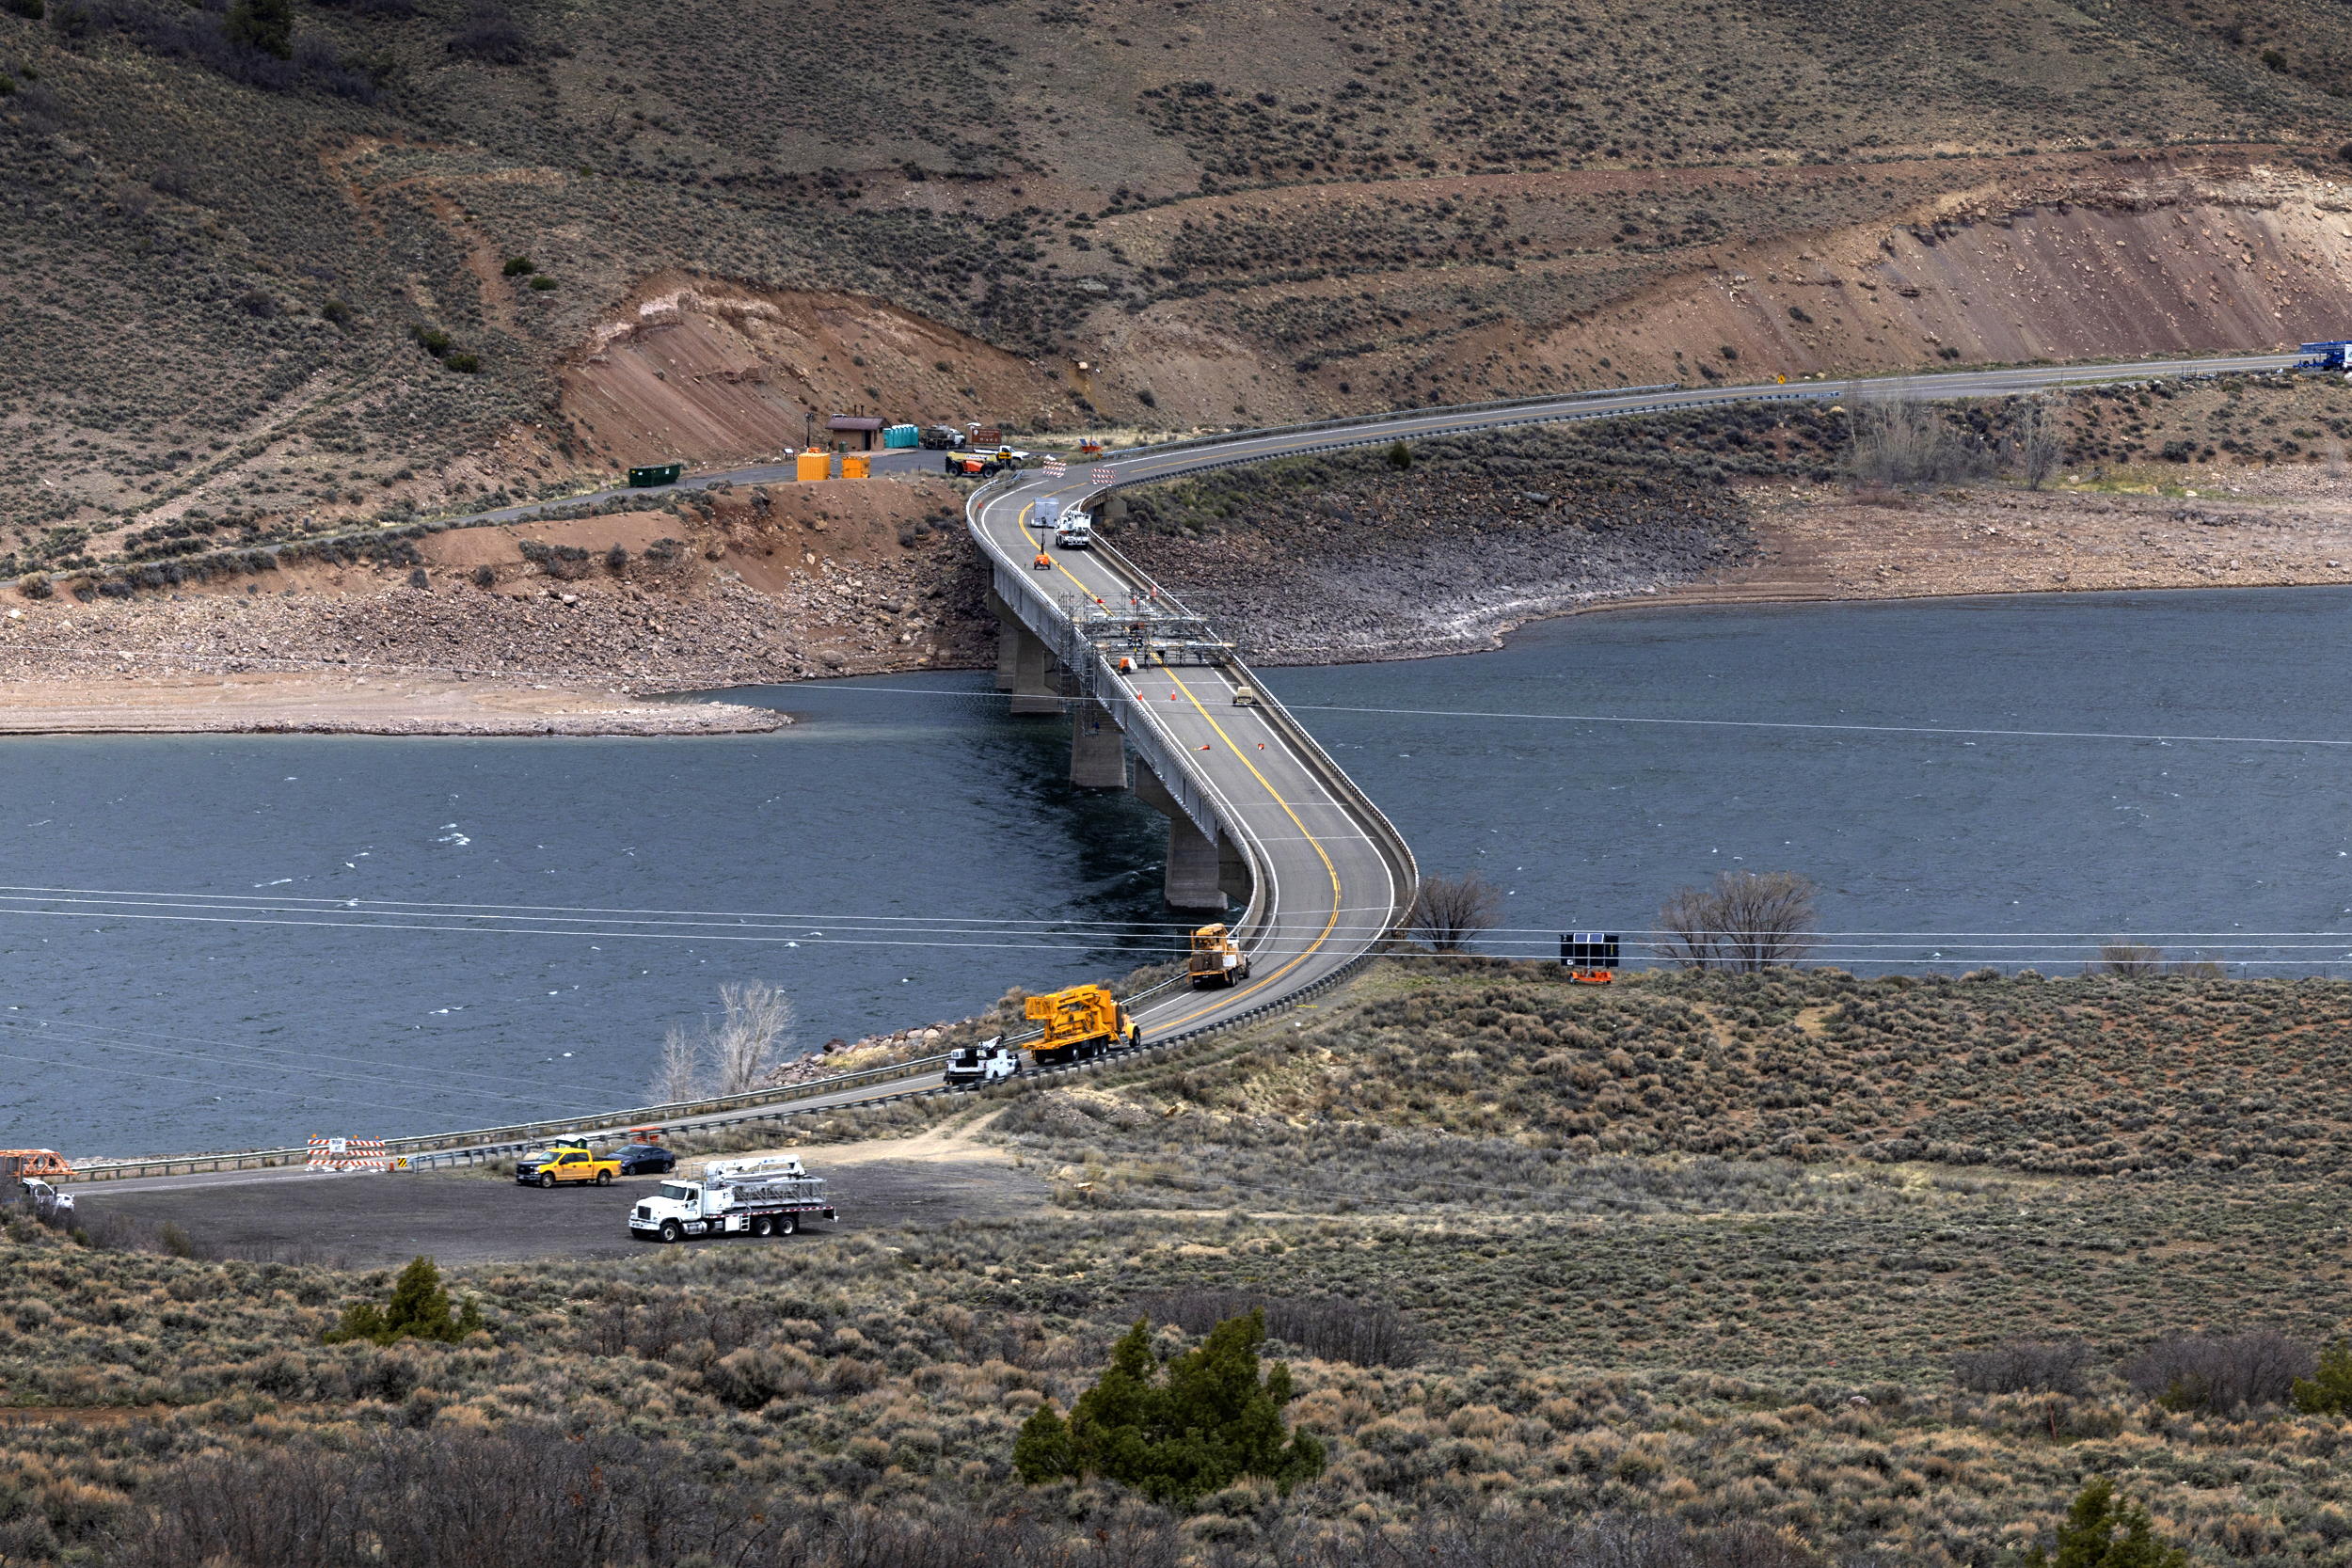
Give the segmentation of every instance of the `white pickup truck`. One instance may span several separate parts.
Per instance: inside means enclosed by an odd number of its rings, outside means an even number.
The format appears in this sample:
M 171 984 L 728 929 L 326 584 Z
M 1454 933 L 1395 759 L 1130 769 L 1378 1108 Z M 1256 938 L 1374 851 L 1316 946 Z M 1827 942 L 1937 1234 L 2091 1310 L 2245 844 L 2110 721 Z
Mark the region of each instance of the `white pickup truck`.
M 72 1194 L 58 1190 L 46 1181 L 28 1177 L 21 1182 L 23 1196 L 33 1208 L 38 1218 L 47 1224 L 69 1227 L 73 1224 L 76 1216 L 75 1199 Z
M 1031 509 L 1029 524 L 1041 537 L 1050 532 L 1057 546 L 1067 548 L 1089 548 L 1091 544 L 1091 528 L 1089 515 L 1078 507 L 1067 507 L 1058 498 L 1047 497 L 1037 500 Z
M 689 1238 L 735 1233 L 763 1237 L 790 1235 L 817 1219 L 836 1220 L 836 1212 L 825 1196 L 825 1180 L 807 1175 L 798 1156 L 772 1156 L 760 1159 L 709 1162 L 700 1180 L 664 1180 L 655 1194 L 632 1206 L 628 1222 L 632 1238 L 657 1238 L 668 1243 Z

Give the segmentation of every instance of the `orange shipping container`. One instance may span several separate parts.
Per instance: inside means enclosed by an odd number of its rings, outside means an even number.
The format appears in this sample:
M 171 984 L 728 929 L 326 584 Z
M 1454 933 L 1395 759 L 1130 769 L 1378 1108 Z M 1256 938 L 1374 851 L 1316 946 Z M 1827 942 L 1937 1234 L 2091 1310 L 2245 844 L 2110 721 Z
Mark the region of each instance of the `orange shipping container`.
M 843 479 L 866 479 L 869 477 L 869 457 L 861 453 L 847 453 L 841 458 Z
M 797 479 L 802 482 L 825 481 L 831 477 L 831 459 L 828 453 L 812 450 L 800 453 L 797 459 Z

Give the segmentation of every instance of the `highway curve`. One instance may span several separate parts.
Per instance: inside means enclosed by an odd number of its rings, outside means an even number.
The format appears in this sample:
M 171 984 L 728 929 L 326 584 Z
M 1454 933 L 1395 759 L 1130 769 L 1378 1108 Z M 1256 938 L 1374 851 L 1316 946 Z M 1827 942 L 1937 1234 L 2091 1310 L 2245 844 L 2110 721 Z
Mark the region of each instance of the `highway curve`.
M 1148 658 L 1128 673 L 1099 668 L 1093 689 L 1130 736 L 1192 774 L 1207 811 L 1244 847 L 1257 875 L 1256 897 L 1239 922 L 1253 962 L 1248 980 L 1230 990 L 1197 993 L 1181 988 L 1136 1009 L 1148 1041 L 1165 1041 L 1280 1005 L 1328 979 L 1375 948 L 1404 918 L 1416 873 L 1402 839 L 1295 721 L 1279 708 L 1235 707 L 1233 686 L 1251 677 L 1239 663 L 1166 665 Z M 1041 498 L 1073 506 L 1117 488 L 1193 472 L 1343 448 L 1500 428 L 1769 399 L 1841 400 L 2012 396 L 2063 385 L 2290 370 L 2293 354 L 1950 372 L 1921 377 L 1595 392 L 1541 401 L 1438 409 L 1225 436 L 1121 453 L 1054 477 L 1029 469 L 976 492 L 966 515 L 1008 599 L 1034 586 L 1062 621 L 1094 604 L 1115 614 L 1152 586 L 1113 552 L 1045 549 L 1050 568 L 1033 567 L 1040 546 L 1026 526 Z M 935 1071 L 879 1085 L 846 1088 L 796 1102 L 795 1109 L 834 1108 L 937 1089 Z M 770 466 L 695 475 L 683 488 L 790 479 L 787 467 Z M 154 1187 L 277 1179 L 298 1173 L 281 1170 L 148 1178 Z M 483 515 L 507 521 L 621 493 L 613 491 Z M 933 453 L 891 454 L 897 467 L 929 466 Z M 733 1112 L 690 1119 L 717 1126 L 746 1117 Z
M 1157 731 L 1203 784 L 1218 817 L 1247 847 L 1260 879 L 1244 938 L 1253 953 L 1251 979 L 1229 991 L 1183 993 L 1137 1011 L 1148 1040 L 1192 1032 L 1294 997 L 1370 951 L 1406 916 L 1413 873 L 1409 853 L 1369 800 L 1331 784 L 1340 769 L 1286 714 L 1232 705 L 1234 685 L 1255 680 L 1241 664 L 1169 666 L 1150 659 L 1128 674 L 1098 665 L 1092 689 L 1130 736 Z M 1117 487 L 1304 453 L 1488 429 L 1766 399 L 1853 400 L 1924 395 L 1941 399 L 2016 395 L 2062 383 L 2289 369 L 2294 355 L 1958 372 L 1917 380 L 1866 380 L 1602 392 L 1538 402 L 1444 409 L 1273 431 L 1121 453 L 1089 467 L 1076 460 L 1057 478 L 1033 468 L 978 492 L 966 508 L 969 525 L 994 566 L 1000 596 L 1013 603 L 1025 578 L 1068 619 L 1098 604 L 1114 618 L 1134 602 L 1175 603 L 1112 550 L 1061 550 L 1028 527 L 1041 499 L 1075 507 Z
M 1401 842 L 1367 803 L 1334 785 L 1335 765 L 1272 708 L 1234 705 L 1234 689 L 1251 679 L 1240 665 L 1167 664 L 1145 658 L 1134 671 L 1099 670 L 1095 695 L 1131 737 L 1156 735 L 1168 753 L 1180 754 L 1205 783 L 1217 818 L 1247 849 L 1259 883 L 1245 929 L 1252 964 L 1248 981 L 1206 993 L 1182 990 L 1137 1011 L 1147 1042 L 1200 1028 L 1279 1001 L 1325 979 L 1366 952 L 1395 926 L 1412 894 L 1410 857 L 1398 863 Z M 1117 614 L 1153 586 L 1107 551 L 1041 548 L 1027 529 L 1039 497 L 1059 494 L 1074 501 L 1100 483 L 1024 474 L 1022 483 L 990 487 L 974 496 L 968 515 L 999 574 L 1027 578 L 1065 608 L 1099 605 Z M 1053 563 L 1043 571 L 1032 564 L 1041 553 Z

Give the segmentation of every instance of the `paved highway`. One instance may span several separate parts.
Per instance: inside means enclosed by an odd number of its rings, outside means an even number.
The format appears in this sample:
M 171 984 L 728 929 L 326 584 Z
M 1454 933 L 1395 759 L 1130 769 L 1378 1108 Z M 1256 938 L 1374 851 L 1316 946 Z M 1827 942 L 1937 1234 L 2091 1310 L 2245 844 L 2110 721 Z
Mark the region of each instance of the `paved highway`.
M 2291 369 L 2297 356 L 2292 354 L 2139 361 L 1925 374 L 1915 377 L 1697 387 L 1669 391 L 1620 393 L 1604 390 L 1547 401 L 1436 410 L 1286 431 L 1255 432 L 1213 442 L 1121 453 L 1113 462 L 1124 485 L 1204 467 L 1311 451 L 1521 423 L 1551 422 L 1646 409 L 1694 406 L 1783 396 L 1830 400 L 1913 395 L 1936 399 L 2014 395 L 2069 383 L 2108 382 L 2183 374 L 2246 373 Z M 550 509 L 598 504 L 616 497 L 660 494 L 620 486 L 453 518 L 456 523 L 525 521 Z M 718 484 L 795 483 L 797 471 L 789 458 L 781 462 L 690 474 L 677 488 L 689 490 Z M 872 473 L 944 470 L 946 454 L 932 451 L 898 449 L 869 452 Z M 1074 483 L 1059 493 L 1079 494 L 1102 487 Z
M 1169 667 L 1151 660 L 1131 673 L 1110 673 L 1106 701 L 1123 707 L 1122 729 L 1138 722 L 1158 729 L 1206 779 L 1220 819 L 1236 826 L 1264 874 L 1264 919 L 1248 982 L 1229 991 L 1180 995 L 1137 1011 L 1148 1039 L 1210 1025 L 1303 990 L 1372 948 L 1406 913 L 1398 864 L 1378 847 L 1382 830 L 1323 782 L 1337 768 L 1325 756 L 1307 762 L 1313 740 L 1262 710 L 1232 705 L 1233 688 L 1250 676 L 1241 667 Z M 1202 470 L 1323 451 L 1481 430 L 1773 398 L 1851 402 L 1917 394 L 1947 398 L 2013 395 L 2068 382 L 2291 369 L 2294 356 L 1955 372 L 1912 380 L 1859 380 L 1603 392 L 1533 403 L 1435 410 L 1315 427 L 1241 434 L 1225 439 L 1117 454 L 1050 479 L 1038 469 L 977 495 L 967 513 L 976 535 L 999 562 L 1020 562 L 1069 616 L 1097 603 L 1113 615 L 1158 592 L 1117 557 L 1094 550 L 1060 549 L 1030 527 L 1040 500 L 1054 498 L 1066 508 L 1097 500 L 1109 489 Z
M 1095 690 L 1131 736 L 1150 736 L 1197 771 L 1216 816 L 1245 845 L 1261 874 L 1248 981 L 1221 991 L 1178 990 L 1136 1009 L 1148 1041 L 1206 1028 L 1296 996 L 1368 952 L 1403 915 L 1411 876 L 1409 856 L 1369 801 L 1350 794 L 1336 766 L 1279 713 L 1233 704 L 1235 684 L 1250 678 L 1240 665 L 1165 664 L 1147 657 L 1127 672 L 1104 672 Z M 1154 589 L 1112 553 L 1042 546 L 1028 527 L 1042 498 L 1075 506 L 1119 487 L 1209 469 L 1343 448 L 1499 428 L 1771 399 L 1844 402 L 1917 396 L 1943 399 L 2018 395 L 2066 384 L 2291 370 L 2293 354 L 1950 372 L 1928 376 L 1595 392 L 1543 401 L 1440 409 L 1229 436 L 1073 462 L 1066 475 L 1051 478 L 1034 469 L 980 490 L 966 513 L 976 537 L 1005 571 L 1027 575 L 1066 617 L 1096 604 L 1114 615 Z M 938 1088 L 935 1073 L 791 1102 L 794 1110 L 844 1106 Z M 108 1189 L 300 1179 L 298 1170 L 137 1179 Z M 682 487 L 791 481 L 791 468 L 777 464 L 693 476 Z M 943 463 L 941 453 L 891 452 L 888 467 L 917 468 Z M 522 506 L 483 515 L 499 521 L 523 518 L 543 509 Z M 743 1119 L 733 1111 L 677 1123 L 683 1127 Z M 548 505 L 575 505 L 621 492 L 604 491 Z
M 1249 678 L 1244 670 L 1201 664 L 1168 664 L 1139 656 L 1136 669 L 1104 673 L 1095 693 L 1129 734 L 1155 731 L 1168 752 L 1183 754 L 1206 779 L 1216 815 L 1261 869 L 1263 911 L 1247 981 L 1205 993 L 1184 990 L 1136 1010 L 1147 1041 L 1209 1025 L 1310 987 L 1359 956 L 1391 928 L 1410 891 L 1355 809 L 1326 781 L 1335 768 L 1265 708 L 1235 705 L 1235 689 Z M 1047 594 L 1079 612 L 1097 604 L 1117 616 L 1152 590 L 1106 553 L 1043 546 L 1028 530 L 1039 498 L 1057 495 L 1072 502 L 1103 487 L 1076 477 L 1048 481 L 1033 470 L 1019 484 L 996 486 L 976 497 L 970 514 L 975 530 L 998 557 L 1031 574 Z

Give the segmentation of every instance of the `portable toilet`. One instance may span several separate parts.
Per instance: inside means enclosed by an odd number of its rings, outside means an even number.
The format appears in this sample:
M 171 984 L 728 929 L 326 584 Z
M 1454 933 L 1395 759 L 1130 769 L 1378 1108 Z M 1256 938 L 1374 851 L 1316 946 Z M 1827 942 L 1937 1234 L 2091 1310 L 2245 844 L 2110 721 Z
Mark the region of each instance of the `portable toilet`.
M 831 477 L 832 459 L 829 453 L 812 448 L 798 454 L 796 466 L 796 479 L 802 482 L 825 481 Z
M 843 479 L 866 479 L 869 477 L 870 459 L 866 453 L 847 453 L 841 458 Z
M 885 449 L 914 449 L 919 446 L 919 428 L 914 424 L 895 424 L 887 427 L 883 433 L 883 442 Z

